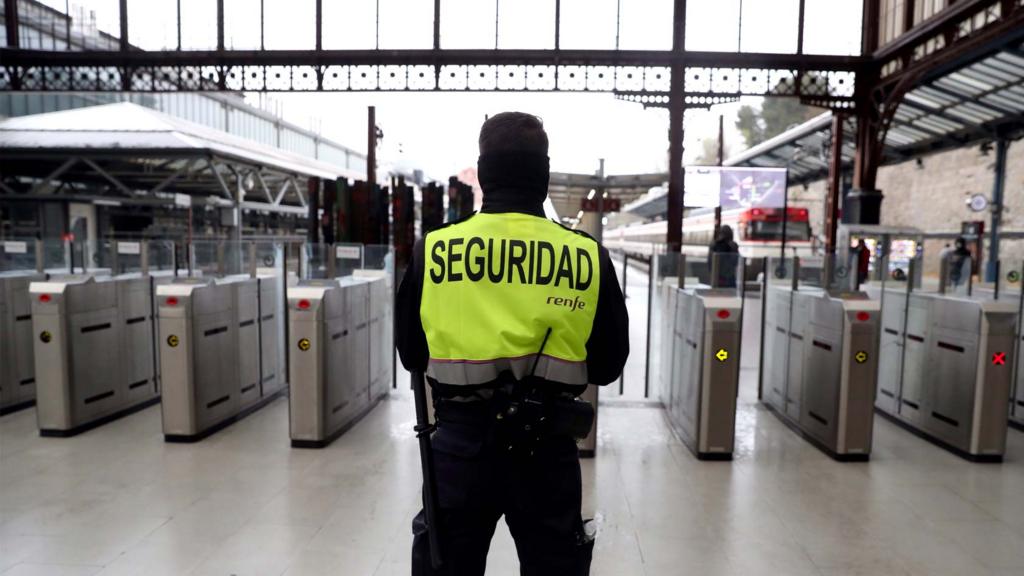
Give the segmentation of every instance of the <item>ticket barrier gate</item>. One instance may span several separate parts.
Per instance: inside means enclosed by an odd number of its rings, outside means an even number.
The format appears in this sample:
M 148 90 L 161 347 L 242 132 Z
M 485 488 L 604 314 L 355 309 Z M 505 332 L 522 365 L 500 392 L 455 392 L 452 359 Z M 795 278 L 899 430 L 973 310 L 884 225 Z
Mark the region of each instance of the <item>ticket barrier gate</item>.
M 38 422 L 41 436 L 71 436 L 152 405 L 161 400 L 154 349 L 153 285 L 167 279 L 166 275 L 125 274 L 111 277 L 72 275 L 31 283 L 29 291 L 31 298 Z
M 1011 407 L 1009 415 L 1009 424 L 1020 431 L 1024 431 L 1024 325 L 1021 325 L 1021 319 L 1019 315 L 1018 320 L 1017 347 L 1015 352 L 1017 365 L 1015 370 L 1016 376 L 1013 396 L 1011 399 Z
M 31 300 L 29 296 L 29 286 L 33 282 L 45 279 L 46 275 L 29 271 L 0 272 L 0 415 L 16 411 L 34 405 L 36 396 Z
M 884 296 L 879 376 L 876 408 L 879 413 L 907 429 L 969 460 L 983 462 L 1001 462 L 1005 451 L 1008 418 L 1007 405 L 1010 395 L 1017 317 L 1017 301 L 975 299 L 947 295 L 886 290 Z
M 663 342 L 665 353 L 670 356 L 671 368 L 668 372 L 667 413 L 671 423 L 683 441 L 699 459 L 728 460 L 732 458 L 734 444 L 736 409 L 740 368 L 741 322 L 742 302 L 735 289 L 690 288 L 677 290 L 674 286 L 667 291 L 666 314 L 671 315 L 671 328 Z
M 183 278 L 156 288 L 159 328 L 158 343 L 164 392 L 162 406 L 164 439 L 168 442 L 193 442 L 198 441 L 261 408 L 285 391 L 283 348 L 283 317 L 280 313 L 283 280 L 277 275 L 258 276 L 240 275 L 220 278 Z
M 352 276 L 326 280 L 306 280 L 288 289 L 289 332 L 291 355 L 289 378 L 291 385 L 290 410 L 290 434 L 292 447 L 321 449 L 352 427 L 386 395 L 392 378 L 392 307 L 391 290 L 384 272 L 358 271 Z
M 769 286 L 767 290 L 764 331 L 762 341 L 762 379 L 763 401 L 781 420 L 836 460 L 845 461 L 863 461 L 868 459 L 871 451 L 873 427 L 873 408 L 878 357 L 879 303 L 861 292 L 832 293 L 818 289 L 793 290 L 790 286 Z

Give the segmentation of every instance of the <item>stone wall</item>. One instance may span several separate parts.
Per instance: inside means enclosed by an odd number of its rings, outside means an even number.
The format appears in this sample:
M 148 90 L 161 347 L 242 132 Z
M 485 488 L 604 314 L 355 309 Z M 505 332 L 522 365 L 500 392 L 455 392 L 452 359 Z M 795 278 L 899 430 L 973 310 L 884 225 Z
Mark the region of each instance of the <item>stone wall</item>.
M 971 195 L 979 193 L 991 198 L 994 180 L 995 149 L 983 156 L 978 145 L 935 154 L 921 158 L 920 165 L 914 160 L 880 168 L 877 183 L 884 196 L 880 222 L 884 225 L 917 227 L 929 233 L 943 232 L 954 233 L 959 231 L 961 222 L 969 220 L 984 220 L 988 229 L 990 222 L 990 212 L 974 213 L 967 208 L 965 201 Z M 1002 231 L 1024 232 L 1024 140 L 1011 144 L 1008 153 Z M 820 180 L 808 185 L 806 191 L 802 185 L 790 187 L 790 205 L 809 208 L 813 234 L 823 237 L 826 181 Z M 1016 268 L 1024 258 L 1024 239 L 1003 239 L 1001 243 L 1000 260 L 1014 262 Z M 938 254 L 947 240 L 928 240 L 925 244 L 925 274 L 934 275 L 938 273 Z

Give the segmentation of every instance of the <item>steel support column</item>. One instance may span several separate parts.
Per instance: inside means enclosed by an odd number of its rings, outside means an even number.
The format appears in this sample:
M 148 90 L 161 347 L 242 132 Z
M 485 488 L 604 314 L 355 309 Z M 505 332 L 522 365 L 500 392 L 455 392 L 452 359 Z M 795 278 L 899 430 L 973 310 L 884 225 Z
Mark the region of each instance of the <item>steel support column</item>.
M 315 36 L 315 49 L 320 52 L 323 48 L 322 40 L 323 20 L 322 0 L 316 0 L 315 5 L 315 23 L 316 27 Z
M 307 199 L 308 215 L 308 230 L 307 234 L 308 242 L 315 244 L 319 243 L 319 222 L 320 190 L 321 186 L 319 177 L 311 177 L 308 181 L 308 195 Z
M 375 106 L 368 106 L 367 133 L 367 182 L 371 187 L 371 195 L 376 184 L 376 160 L 377 132 L 375 118 Z
M 225 21 L 224 0 L 216 0 L 216 20 L 217 42 L 217 47 L 218 51 L 223 52 L 225 49 Z
M 119 0 L 120 28 L 119 46 L 121 51 L 128 51 L 130 46 L 129 42 L 128 25 L 128 0 Z
M 825 208 L 825 254 L 832 254 L 836 253 L 836 240 L 839 217 L 839 207 L 841 195 L 842 173 L 843 128 L 845 119 L 843 113 L 833 112 L 831 135 L 831 145 L 829 163 L 828 193 Z
M 1003 209 L 1006 174 L 1007 153 L 1009 146 L 1009 140 L 1001 137 L 996 140 L 996 153 L 994 171 L 993 189 L 991 203 L 991 217 L 988 260 L 986 264 L 985 278 L 987 282 L 997 282 L 996 278 L 1000 256 L 1001 214 Z
M 18 0 L 4 0 L 6 37 L 7 39 L 6 45 L 11 48 L 20 48 L 19 33 L 19 19 Z
M 669 180 L 666 241 L 668 253 L 679 253 L 682 245 L 682 216 L 684 197 L 683 143 L 684 134 L 685 92 L 684 81 L 685 67 L 681 64 L 675 63 L 671 68 L 669 103 Z M 687 0 L 674 0 L 673 29 L 673 51 L 681 52 L 685 50 L 685 29 Z

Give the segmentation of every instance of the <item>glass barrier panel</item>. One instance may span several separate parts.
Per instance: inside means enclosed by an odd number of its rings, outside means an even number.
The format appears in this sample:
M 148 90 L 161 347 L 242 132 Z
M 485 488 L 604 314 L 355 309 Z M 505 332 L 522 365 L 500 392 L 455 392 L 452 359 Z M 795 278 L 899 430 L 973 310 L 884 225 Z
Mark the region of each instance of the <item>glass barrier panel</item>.
M 663 401 L 667 401 L 668 381 L 671 371 L 673 338 L 671 332 L 674 326 L 675 296 L 679 284 L 680 270 L 685 280 L 687 273 L 684 255 L 677 253 L 653 252 L 652 257 L 650 274 L 652 286 L 650 313 L 652 317 L 649 325 L 651 342 L 648 360 L 650 397 Z M 691 278 L 691 282 L 698 284 L 696 278 Z
M 33 271 L 37 269 L 37 253 L 40 248 L 37 240 L 33 239 L 8 239 L 0 242 L 0 272 L 23 271 Z
M 255 270 L 257 275 L 273 274 L 284 277 L 283 256 L 283 243 L 276 241 L 262 240 L 251 242 L 243 252 L 243 266 L 246 271 Z
M 363 269 L 386 270 L 392 275 L 394 271 L 394 255 L 392 247 L 388 245 L 377 245 L 371 244 L 364 247 L 363 261 L 362 265 Z
M 711 288 L 735 289 L 739 286 L 741 278 L 744 278 L 744 259 L 740 256 L 738 252 L 726 252 L 724 253 L 710 253 L 708 259 L 709 267 L 708 282 Z
M 208 276 L 221 277 L 251 273 L 246 263 L 250 243 L 225 240 L 194 240 L 190 246 L 189 255 L 189 275 L 196 277 Z
M 947 257 L 942 267 L 943 271 L 943 275 L 940 279 L 940 291 L 943 286 L 946 294 L 962 296 L 969 296 L 973 288 L 972 265 L 972 258 L 968 255 L 960 254 L 953 252 Z

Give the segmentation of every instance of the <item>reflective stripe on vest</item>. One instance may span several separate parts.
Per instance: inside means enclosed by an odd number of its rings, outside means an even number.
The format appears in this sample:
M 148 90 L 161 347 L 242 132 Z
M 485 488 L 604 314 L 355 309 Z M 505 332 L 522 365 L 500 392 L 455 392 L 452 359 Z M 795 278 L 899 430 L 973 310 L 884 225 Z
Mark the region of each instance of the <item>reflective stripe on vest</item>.
M 420 313 L 430 355 L 427 375 L 449 385 L 480 384 L 494 380 L 501 371 L 511 371 L 517 379 L 530 373 L 548 327 L 552 329 L 534 375 L 547 380 L 568 384 L 587 384 L 586 348 L 595 316 L 601 279 L 597 242 L 543 218 L 517 213 L 477 214 L 464 221 L 429 233 L 425 240 L 425 263 Z

